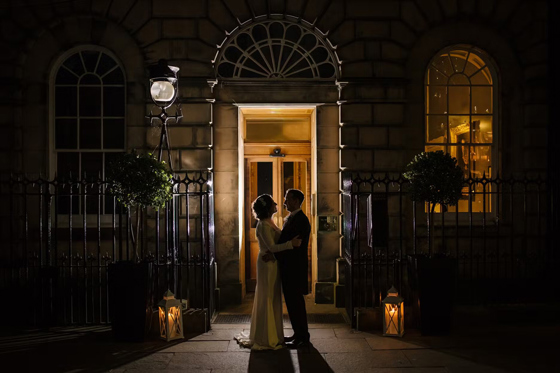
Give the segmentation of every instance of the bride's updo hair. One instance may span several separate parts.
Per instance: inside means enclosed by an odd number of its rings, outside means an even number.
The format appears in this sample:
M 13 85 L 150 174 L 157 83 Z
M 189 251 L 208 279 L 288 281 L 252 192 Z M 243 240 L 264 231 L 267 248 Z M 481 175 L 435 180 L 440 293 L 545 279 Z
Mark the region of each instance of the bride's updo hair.
M 273 203 L 273 198 L 267 194 L 263 194 L 256 198 L 252 205 L 252 211 L 255 218 L 259 220 L 265 219 L 270 217 L 270 209 Z

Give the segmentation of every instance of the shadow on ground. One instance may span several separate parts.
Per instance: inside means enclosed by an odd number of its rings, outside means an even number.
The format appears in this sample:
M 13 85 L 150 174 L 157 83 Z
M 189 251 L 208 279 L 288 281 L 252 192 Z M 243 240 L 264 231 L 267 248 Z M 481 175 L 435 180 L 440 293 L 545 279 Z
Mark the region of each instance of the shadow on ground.
M 137 360 L 180 342 L 166 342 L 162 340 L 150 339 L 144 342 L 133 343 L 115 341 L 110 327 L 97 327 L 57 328 L 46 330 L 40 330 L 22 331 L 11 333 L 4 332 L 0 338 L 0 366 L 27 372 L 67 372 L 71 371 L 104 372 Z
M 309 348 L 298 349 L 297 353 L 284 348 L 276 351 L 251 351 L 249 360 L 248 373 L 274 372 L 291 373 L 299 372 L 320 373 L 329 373 L 334 372 L 329 366 L 320 352 L 311 345 Z

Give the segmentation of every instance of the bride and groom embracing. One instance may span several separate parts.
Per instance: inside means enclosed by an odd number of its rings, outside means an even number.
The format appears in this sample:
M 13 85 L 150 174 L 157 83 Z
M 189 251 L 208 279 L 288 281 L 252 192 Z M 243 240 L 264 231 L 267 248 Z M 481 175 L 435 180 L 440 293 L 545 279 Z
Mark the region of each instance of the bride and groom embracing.
M 256 234 L 259 246 L 259 252 L 257 262 L 257 280 L 249 335 L 242 334 L 235 337 L 242 346 L 249 347 L 255 350 L 280 349 L 285 345 L 290 348 L 295 348 L 309 346 L 309 336 L 304 296 L 308 294 L 308 244 L 311 227 L 308 219 L 301 209 L 304 198 L 304 194 L 300 190 L 290 189 L 285 194 L 284 205 L 290 213 L 285 220 L 282 230 L 278 228 L 272 219 L 273 215 L 278 211 L 277 204 L 270 195 L 261 195 L 252 203 L 252 211 L 258 222 L 256 228 Z M 294 333 L 293 336 L 284 337 L 283 332 L 282 299 L 282 291 Z

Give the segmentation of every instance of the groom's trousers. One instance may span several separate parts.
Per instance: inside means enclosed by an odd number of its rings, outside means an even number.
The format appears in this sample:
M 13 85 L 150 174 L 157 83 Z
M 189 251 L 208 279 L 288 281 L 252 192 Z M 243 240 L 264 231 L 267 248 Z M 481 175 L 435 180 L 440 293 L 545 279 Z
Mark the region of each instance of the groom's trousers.
M 308 329 L 307 316 L 304 296 L 301 292 L 297 285 L 288 279 L 287 281 L 282 281 L 284 298 L 292 326 L 294 331 L 294 335 L 297 340 L 305 341 L 309 341 L 310 335 Z

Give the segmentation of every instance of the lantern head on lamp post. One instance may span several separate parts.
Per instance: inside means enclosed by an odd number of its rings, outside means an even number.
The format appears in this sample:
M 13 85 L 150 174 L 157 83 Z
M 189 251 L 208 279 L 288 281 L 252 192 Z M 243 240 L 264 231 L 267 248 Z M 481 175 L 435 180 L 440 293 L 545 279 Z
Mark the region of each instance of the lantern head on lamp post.
M 404 299 L 398 295 L 398 291 L 393 287 L 391 287 L 386 298 L 382 301 L 383 309 L 383 336 L 395 336 L 402 337 L 404 334 Z
M 155 119 L 162 121 L 158 156 L 158 160 L 161 161 L 163 149 L 164 145 L 167 147 L 169 167 L 172 171 L 171 152 L 168 135 L 167 124 L 168 119 L 173 118 L 177 123 L 182 117 L 180 105 L 177 105 L 177 109 L 175 115 L 171 116 L 165 111 L 176 101 L 178 90 L 178 76 L 179 68 L 174 66 L 169 66 L 166 60 L 160 59 L 157 64 L 148 67 L 150 74 L 150 93 L 153 103 L 160 108 L 161 112 L 156 115 L 151 113 L 147 116 L 152 124 Z
M 158 303 L 159 313 L 160 337 L 168 341 L 184 338 L 183 332 L 182 309 L 182 305 L 180 301 L 175 298 L 173 294 L 169 289 L 164 295 L 162 300 Z

